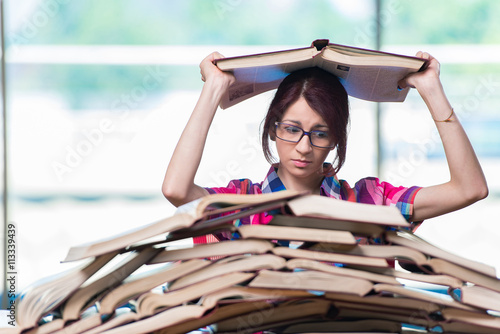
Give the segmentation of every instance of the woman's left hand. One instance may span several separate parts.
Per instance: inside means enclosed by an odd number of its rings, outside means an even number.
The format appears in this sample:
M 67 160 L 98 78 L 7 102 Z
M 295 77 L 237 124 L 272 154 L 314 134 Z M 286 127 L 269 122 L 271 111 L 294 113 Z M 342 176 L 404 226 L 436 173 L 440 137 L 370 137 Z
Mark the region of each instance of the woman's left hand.
M 404 88 L 408 87 L 415 88 L 420 91 L 427 87 L 431 87 L 436 84 L 440 84 L 440 78 L 439 80 L 440 70 L 440 64 L 436 58 L 426 52 L 418 51 L 416 57 L 427 59 L 428 61 L 427 65 L 424 70 L 417 72 L 409 74 L 398 83 L 399 87 Z

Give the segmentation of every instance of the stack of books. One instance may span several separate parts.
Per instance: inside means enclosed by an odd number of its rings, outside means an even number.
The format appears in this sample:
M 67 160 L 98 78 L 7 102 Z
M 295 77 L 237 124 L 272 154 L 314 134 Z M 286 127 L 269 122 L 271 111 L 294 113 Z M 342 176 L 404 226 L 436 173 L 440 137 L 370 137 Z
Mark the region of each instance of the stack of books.
M 338 201 L 324 197 L 290 191 L 261 195 L 210 195 L 192 203 L 174 216 L 112 238 L 71 248 L 65 261 L 81 261 L 80 266 L 62 274 L 37 282 L 24 292 L 17 306 L 17 333 L 41 333 L 184 333 L 197 332 L 232 333 L 500 333 L 500 282 L 493 267 L 452 254 L 431 244 L 415 235 L 396 208 Z M 231 235 L 231 240 L 179 247 L 179 241 L 206 235 Z M 266 225 L 237 225 L 233 221 L 264 212 L 272 212 L 272 220 Z

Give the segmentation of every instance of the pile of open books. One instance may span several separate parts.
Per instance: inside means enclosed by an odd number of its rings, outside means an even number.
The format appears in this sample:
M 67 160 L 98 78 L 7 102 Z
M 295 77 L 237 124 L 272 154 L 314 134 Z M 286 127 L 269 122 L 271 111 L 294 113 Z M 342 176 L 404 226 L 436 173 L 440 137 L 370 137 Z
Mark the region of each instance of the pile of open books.
M 202 331 L 218 333 L 500 333 L 500 283 L 493 268 L 449 253 L 419 238 L 408 230 L 409 225 L 395 208 L 338 201 L 318 196 L 284 191 L 265 195 L 211 195 L 191 204 L 190 208 L 169 218 L 106 240 L 71 248 L 65 261 L 82 261 L 80 267 L 36 283 L 24 292 L 18 306 L 18 333 L 185 333 Z M 231 235 L 232 240 L 174 248 L 182 240 L 197 236 Z M 264 225 L 237 225 L 233 221 L 264 212 L 273 212 L 271 223 Z

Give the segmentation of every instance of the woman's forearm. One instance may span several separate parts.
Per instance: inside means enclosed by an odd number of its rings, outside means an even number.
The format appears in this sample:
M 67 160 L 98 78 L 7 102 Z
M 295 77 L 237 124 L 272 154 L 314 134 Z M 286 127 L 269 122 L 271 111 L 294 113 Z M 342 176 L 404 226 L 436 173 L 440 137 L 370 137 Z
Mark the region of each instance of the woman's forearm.
M 221 98 L 224 92 L 224 88 L 209 80 L 204 86 L 199 99 L 174 151 L 166 172 L 162 187 L 162 191 L 165 197 L 173 204 L 178 206 L 207 194 L 205 190 L 194 183 L 194 179 L 200 163 L 209 129 Z
M 415 213 L 414 220 L 420 220 L 457 210 L 471 204 L 487 196 L 488 192 L 486 180 L 477 157 L 465 131 L 446 97 L 442 86 L 438 79 L 417 87 L 433 118 L 441 138 L 450 174 L 450 180 L 443 184 L 422 189 L 415 199 Z

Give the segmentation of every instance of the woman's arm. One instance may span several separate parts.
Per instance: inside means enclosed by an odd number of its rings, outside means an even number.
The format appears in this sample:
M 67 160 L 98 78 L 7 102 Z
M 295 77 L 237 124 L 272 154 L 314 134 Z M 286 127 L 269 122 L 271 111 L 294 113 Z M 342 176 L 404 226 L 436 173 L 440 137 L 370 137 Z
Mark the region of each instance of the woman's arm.
M 196 185 L 194 179 L 201 160 L 207 135 L 211 124 L 223 94 L 227 91 L 228 87 L 234 82 L 234 77 L 229 73 L 220 71 L 213 63 L 214 59 L 223 58 L 220 54 L 216 52 L 206 57 L 200 64 L 202 79 L 205 83 L 198 101 L 174 151 L 166 172 L 162 187 L 162 191 L 164 195 L 173 205 L 178 206 L 196 199 L 207 194 L 205 189 Z
M 450 180 L 445 183 L 433 186 L 425 187 L 417 193 L 414 203 L 413 221 L 419 221 L 437 216 L 460 209 L 486 197 L 488 193 L 488 187 L 481 167 L 469 140 L 445 94 L 439 78 L 440 68 L 439 62 L 427 53 L 418 52 L 417 57 L 429 59 L 429 66 L 422 72 L 414 73 L 401 82 L 402 87 L 410 86 L 416 88 L 426 104 L 436 125 L 442 141 L 450 173 Z

